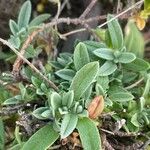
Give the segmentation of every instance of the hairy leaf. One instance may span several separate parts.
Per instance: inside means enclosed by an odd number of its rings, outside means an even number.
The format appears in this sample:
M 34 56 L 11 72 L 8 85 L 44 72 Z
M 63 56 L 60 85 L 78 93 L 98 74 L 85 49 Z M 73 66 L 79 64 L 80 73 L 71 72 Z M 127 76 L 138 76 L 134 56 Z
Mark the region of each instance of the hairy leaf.
M 119 24 L 117 19 L 115 19 L 111 21 L 110 20 L 115 16 L 109 14 L 107 17 L 107 21 L 110 21 L 108 24 L 108 28 L 110 35 L 112 43 L 113 48 L 115 49 L 119 49 L 123 47 L 123 35 L 122 30 Z
M 112 50 L 108 48 L 99 48 L 101 49 L 96 49 L 94 52 L 95 55 L 101 58 L 108 60 L 113 60 L 114 58 L 113 50 Z
M 19 37 L 17 36 L 11 36 L 9 40 L 7 41 L 11 43 L 10 44 L 15 48 L 18 49 L 20 46 L 21 42 Z
M 34 110 L 32 114 L 37 118 L 40 119 L 44 119 L 46 118 L 41 115 L 41 114 L 47 110 L 49 109 L 46 107 L 39 107 L 41 108 L 36 108 L 38 109 Z
M 80 69 L 85 65 L 90 62 L 89 57 L 89 55 L 85 44 L 80 42 L 75 48 L 74 55 L 74 63 L 76 70 L 79 70 Z
M 110 99 L 114 101 L 123 102 L 129 101 L 133 99 L 135 97 L 133 95 L 128 92 L 115 92 L 117 93 L 113 93 L 111 96 L 110 94 Z
M 50 14 L 42 14 L 38 16 L 31 21 L 29 25 L 30 27 L 33 26 L 37 26 L 44 22 L 46 20 L 50 17 Z
M 54 110 L 58 109 L 61 105 L 61 97 L 58 93 L 54 92 L 51 94 L 50 101 L 50 103 L 52 107 Z
M 144 46 L 145 44 L 144 39 L 141 32 L 138 30 L 136 26 L 133 22 L 129 21 L 126 27 L 125 43 L 127 50 L 127 51 L 132 52 L 135 54 L 136 54 L 137 57 L 143 58 L 144 50 Z M 138 42 L 139 41 L 141 42 Z
M 21 150 L 44 150 L 48 148 L 50 146 L 58 139 L 59 135 L 53 128 L 51 124 L 50 126 L 49 124 L 45 126 L 36 132 L 35 134 L 31 136 L 27 142 L 26 142 Z
M 73 102 L 74 96 L 74 92 L 72 91 L 70 91 L 66 93 L 63 95 L 62 101 L 62 105 L 65 106 L 69 107 L 70 108 Z
M 98 62 L 91 62 L 84 66 L 78 71 L 73 79 L 72 83 L 71 84 L 70 89 L 74 91 L 74 96 L 75 100 L 79 100 L 80 98 L 86 90 L 91 84 L 96 77 L 99 69 L 99 65 Z
M 102 150 L 101 143 L 101 141 L 99 133 L 97 128 L 93 121 L 88 118 L 82 118 L 78 120 L 77 129 L 79 132 L 79 133 L 81 140 L 84 150 Z
M 28 24 L 31 16 L 31 3 L 29 0 L 27 1 L 22 5 L 18 18 L 18 22 L 19 30 L 24 27 L 27 27 Z
M 76 126 L 77 125 L 78 117 L 76 114 L 66 114 L 63 119 L 61 126 L 60 135 L 61 135 L 61 139 L 63 139 L 70 135 L 72 133 Z
M 56 75 L 65 80 L 70 81 L 72 80 L 75 75 L 75 71 L 70 69 L 62 69 L 54 73 L 56 74 Z
M 150 63 L 147 62 L 142 59 L 138 58 L 136 58 L 133 62 L 126 64 L 123 65 L 124 68 L 130 70 L 137 72 L 142 71 L 148 71 L 146 70 L 150 69 Z
M 15 35 L 16 35 L 19 30 L 18 31 L 18 26 L 15 21 L 10 19 L 9 24 L 10 29 L 14 36 Z
M 102 76 L 107 76 L 111 74 L 117 69 L 117 65 L 114 63 L 110 61 L 106 61 L 100 68 L 99 71 L 99 75 Z
M 130 63 L 136 59 L 136 58 L 135 54 L 127 52 L 122 52 L 119 57 L 118 60 L 120 63 Z

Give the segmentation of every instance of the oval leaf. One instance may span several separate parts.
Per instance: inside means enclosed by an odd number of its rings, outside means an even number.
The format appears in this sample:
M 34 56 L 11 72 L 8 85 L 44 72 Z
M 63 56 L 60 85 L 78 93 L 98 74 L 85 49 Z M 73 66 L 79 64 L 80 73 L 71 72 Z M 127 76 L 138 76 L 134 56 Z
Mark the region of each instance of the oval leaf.
M 112 45 L 114 49 L 119 49 L 123 47 L 123 35 L 122 30 L 119 24 L 117 19 L 112 20 L 112 19 L 114 16 L 109 14 L 107 17 L 107 21 L 109 22 L 108 25 L 108 29 L 110 34 Z M 110 21 L 111 20 L 113 21 Z
M 70 69 L 64 69 L 57 71 L 55 74 L 61 78 L 68 81 L 71 81 L 75 75 L 75 71 L 74 71 Z
M 95 55 L 101 58 L 108 60 L 113 60 L 114 59 L 114 55 L 112 50 L 108 48 L 99 48 L 101 49 L 96 49 L 94 52 Z
M 13 47 L 17 49 L 19 48 L 21 43 L 20 38 L 15 36 L 11 36 L 9 40 L 7 41 L 10 42 Z
M 78 116 L 74 114 L 66 114 L 64 117 L 62 122 L 60 131 L 61 139 L 63 139 L 70 135 L 72 133 L 76 126 L 78 121 Z
M 74 96 L 74 92 L 72 91 L 70 91 L 66 93 L 63 95 L 62 101 L 62 105 L 65 106 L 69 107 L 70 108 L 73 102 Z
M 10 19 L 9 24 L 10 29 L 14 36 L 15 35 L 16 35 L 18 31 L 18 26 L 15 21 Z
M 118 62 L 123 63 L 130 63 L 136 59 L 136 58 L 135 54 L 127 52 L 122 52 L 124 53 L 121 53 L 118 59 Z
M 91 84 L 96 77 L 99 69 L 99 63 L 97 62 L 91 62 L 84 66 L 78 71 L 73 79 L 72 83 L 71 84 L 70 89 L 74 91 L 74 96 L 75 100 L 79 100 L 80 98 L 86 90 Z
M 7 105 L 18 104 L 22 102 L 22 98 L 21 95 L 16 95 L 16 96 L 6 99 L 3 103 L 3 105 Z
M 29 25 L 30 27 L 33 26 L 37 26 L 44 22 L 46 20 L 50 17 L 50 14 L 44 14 L 40 15 L 35 18 L 31 21 Z
M 31 16 L 31 3 L 29 0 L 27 1 L 22 5 L 18 18 L 18 23 L 19 29 L 24 28 L 22 27 L 27 27 L 28 24 Z
M 52 107 L 54 110 L 58 109 L 61 105 L 61 97 L 58 93 L 54 92 L 51 94 L 50 101 L 50 103 Z
M 115 93 L 111 95 L 110 94 L 110 99 L 114 101 L 123 102 L 129 101 L 133 99 L 135 97 L 133 95 L 127 92 L 117 92 L 119 93 Z
M 89 57 L 89 56 L 86 45 L 85 44 L 80 42 L 75 48 L 74 55 L 74 63 L 76 70 L 79 70 L 80 69 L 85 65 L 90 62 Z
M 100 68 L 99 71 L 99 75 L 102 76 L 107 76 L 111 74 L 117 69 L 117 65 L 114 63 L 110 61 L 106 61 Z
M 128 64 L 124 64 L 123 67 L 126 69 L 131 70 L 137 72 L 141 71 L 145 71 L 149 69 L 150 68 L 150 64 L 142 59 L 138 58 L 137 57 L 134 61 Z
M 59 135 L 53 128 L 52 126 L 48 124 L 48 125 L 45 126 L 39 130 L 32 136 L 29 139 L 24 145 L 22 149 L 20 150 L 44 150 L 48 148 L 50 146 L 58 139 Z
M 144 53 L 144 49 L 145 43 L 142 33 L 139 31 L 137 27 L 133 21 L 129 21 L 126 27 L 125 38 L 125 45 L 127 49 L 127 51 L 132 52 L 135 54 L 136 54 L 137 57 L 143 58 Z M 141 42 L 138 42 L 139 41 Z
M 102 150 L 101 145 L 101 141 L 99 133 L 97 128 L 93 121 L 88 118 L 82 118 L 78 120 L 77 128 L 79 132 L 79 133 L 82 143 L 84 150 Z
M 132 116 L 131 121 L 131 122 L 134 126 L 139 127 L 140 127 L 140 123 L 138 121 L 138 114 L 136 113 Z
M 49 109 L 46 107 L 39 107 L 41 108 L 36 108 L 38 109 L 34 110 L 32 114 L 37 118 L 40 119 L 46 119 L 42 116 L 40 115 L 47 110 Z

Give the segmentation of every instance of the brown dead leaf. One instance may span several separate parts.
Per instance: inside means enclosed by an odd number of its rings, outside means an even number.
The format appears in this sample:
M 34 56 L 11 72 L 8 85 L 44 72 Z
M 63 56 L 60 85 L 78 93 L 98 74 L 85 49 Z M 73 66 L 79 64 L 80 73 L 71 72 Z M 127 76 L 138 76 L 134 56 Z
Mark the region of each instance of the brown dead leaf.
M 98 117 L 102 112 L 104 108 L 104 101 L 103 96 L 96 96 L 89 105 L 88 107 L 89 117 L 92 119 L 94 119 Z

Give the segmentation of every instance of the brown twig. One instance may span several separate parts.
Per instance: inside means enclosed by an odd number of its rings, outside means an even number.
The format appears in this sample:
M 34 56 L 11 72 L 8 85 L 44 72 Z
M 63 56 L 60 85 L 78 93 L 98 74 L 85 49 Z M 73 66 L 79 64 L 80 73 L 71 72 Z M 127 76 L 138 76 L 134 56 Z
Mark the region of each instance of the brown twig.
M 96 4 L 97 0 L 91 0 L 91 2 L 84 11 L 80 17 L 80 19 L 84 19 L 91 10 L 95 4 Z
M 0 40 L 3 44 L 8 46 L 12 51 L 13 49 L 14 54 L 15 52 L 18 57 L 19 55 L 20 60 L 22 60 L 28 64 L 32 70 L 33 70 L 44 80 L 49 84 L 51 88 L 52 88 L 56 91 L 58 91 L 58 89 L 56 85 L 45 76 L 32 64 L 19 52 L 8 42 L 5 40 L 1 38 L 0 39 Z
M 22 55 L 24 55 L 27 48 L 32 41 L 35 36 L 37 35 L 37 31 L 34 31 L 27 39 L 24 43 L 20 51 L 20 55 L 24 56 Z M 20 70 L 21 65 L 23 62 L 22 58 L 18 56 L 15 62 L 14 61 L 13 70 L 12 72 L 14 74 L 12 75 L 19 76 L 17 75 L 19 70 Z
M 107 21 L 102 24 L 98 26 L 100 28 L 104 26 L 110 22 L 117 18 L 121 18 L 124 19 L 124 17 L 122 17 L 122 16 L 134 8 L 140 5 L 145 1 L 143 0 L 141 0 L 139 1 L 127 9 L 123 11 L 117 15 L 114 16 L 116 17 L 114 17 L 108 21 Z M 81 28 L 81 29 L 74 30 L 65 34 L 62 34 L 62 36 L 67 36 L 77 33 L 86 31 L 86 29 L 85 28 Z M 125 18 L 130 18 L 126 16 L 125 16 Z
M 81 20 L 79 19 L 62 18 L 61 18 L 57 20 L 54 20 L 51 22 L 44 25 L 39 29 L 30 34 L 27 39 L 24 43 L 20 51 L 20 54 L 23 56 L 25 53 L 26 49 L 33 40 L 35 37 L 36 36 L 37 36 L 39 32 L 41 32 L 47 28 L 49 28 L 57 24 L 57 25 L 61 23 L 67 23 L 68 25 L 72 23 L 73 24 L 77 24 L 75 25 L 81 24 L 85 24 L 94 20 L 96 20 L 102 18 L 103 20 L 104 16 L 98 16 L 98 17 L 86 19 Z M 18 56 L 15 62 L 14 63 L 12 73 L 15 77 L 18 77 L 19 75 L 20 70 L 23 63 L 23 62 L 22 58 L 18 55 Z
M 71 24 L 71 23 L 76 25 L 80 24 L 82 25 L 95 20 L 96 19 L 102 19 L 102 17 L 100 16 L 98 17 L 96 17 L 87 19 L 83 19 L 77 18 L 78 19 L 63 18 L 59 18 L 61 19 L 54 20 L 51 22 L 44 25 L 39 29 L 36 31 L 35 31 L 30 35 L 29 36 L 23 45 L 23 46 L 20 51 L 20 52 L 22 56 L 24 55 L 25 51 L 28 46 L 32 41 L 35 36 L 40 32 L 41 32 L 47 28 L 49 28 L 57 24 L 57 25 L 61 23 Z M 123 15 L 132 9 L 136 7 L 142 3 L 143 3 L 144 0 L 142 0 L 138 2 L 133 5 L 124 11 L 114 17 L 108 21 L 105 22 L 99 26 L 97 27 L 102 27 L 106 25 L 106 24 Z M 23 63 L 22 59 L 18 54 L 18 57 L 15 62 L 13 66 L 13 73 L 15 76 L 19 76 L 20 69 Z M 87 29 L 83 28 L 78 30 L 73 31 L 68 34 L 64 34 L 63 36 L 69 36 L 67 35 L 73 34 L 78 32 L 82 32 L 86 30 Z M 86 14 L 88 12 L 87 10 Z
M 130 85 L 124 88 L 127 90 L 129 90 L 137 86 L 142 82 L 143 82 L 144 78 L 142 76 L 142 78 L 131 85 Z

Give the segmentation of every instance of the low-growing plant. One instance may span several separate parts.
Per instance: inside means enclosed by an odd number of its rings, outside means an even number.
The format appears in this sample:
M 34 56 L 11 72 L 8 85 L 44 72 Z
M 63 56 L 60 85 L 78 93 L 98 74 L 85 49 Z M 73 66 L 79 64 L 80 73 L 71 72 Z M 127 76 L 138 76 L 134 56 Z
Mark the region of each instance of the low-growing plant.
M 34 117 L 40 120 L 45 121 L 46 125 L 40 129 L 29 138 L 24 138 L 19 135 L 19 131 L 16 130 L 15 140 L 11 150 L 17 149 L 26 150 L 44 150 L 51 146 L 56 141 L 59 139 L 64 139 L 71 135 L 74 131 L 78 131 L 84 150 L 98 150 L 102 149 L 101 135 L 99 131 L 99 126 L 101 127 L 102 123 L 99 123 L 99 117 L 101 113 L 115 112 L 112 116 L 113 121 L 117 121 L 123 119 L 127 120 L 126 121 L 122 128 L 127 132 L 137 133 L 141 131 L 145 128 L 149 129 L 150 125 L 150 110 L 149 106 L 150 94 L 150 63 L 144 60 L 139 54 L 143 55 L 143 52 L 134 52 L 134 46 L 136 41 L 127 41 L 130 36 L 124 37 L 120 26 L 116 18 L 107 24 L 109 29 L 105 29 L 104 39 L 102 42 L 90 41 L 78 41 L 75 46 L 73 54 L 65 53 L 60 53 L 56 60 L 48 62 L 48 65 L 52 67 L 51 71 L 45 69 L 44 73 L 47 78 L 57 84 L 59 90 L 55 91 L 42 79 L 26 66 L 22 70 L 24 76 L 29 80 L 30 84 L 19 83 L 19 93 L 14 96 L 8 96 L 7 99 L 2 101 L 2 105 L 23 104 L 38 101 L 43 101 L 42 106 L 38 105 L 38 108 L 30 110 L 29 111 Z M 50 16 L 46 14 L 33 19 L 29 24 L 31 9 L 30 1 L 26 1 L 22 7 L 18 19 L 18 23 L 12 20 L 10 22 L 10 28 L 13 34 L 8 41 L 16 48 L 19 49 L 23 42 L 27 37 L 31 28 L 37 27 Z M 0 140 L 2 141 L 1 148 L 4 144 L 3 139 L 3 124 L 0 119 Z M 115 16 L 108 14 L 107 19 L 109 21 Z M 29 47 L 33 47 L 32 43 Z M 132 49 L 128 48 L 132 45 Z M 34 54 L 38 54 L 37 50 Z M 139 86 L 137 85 L 142 82 Z

